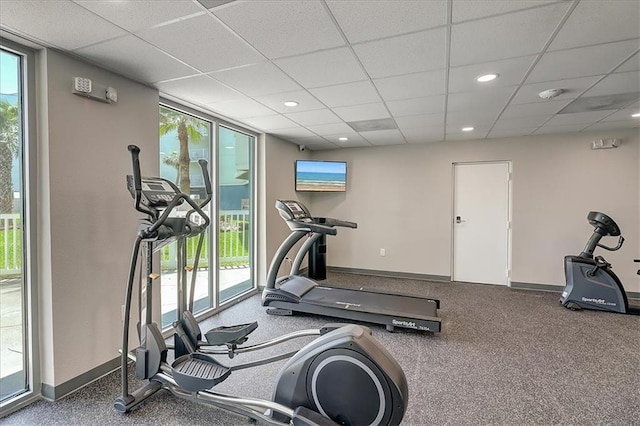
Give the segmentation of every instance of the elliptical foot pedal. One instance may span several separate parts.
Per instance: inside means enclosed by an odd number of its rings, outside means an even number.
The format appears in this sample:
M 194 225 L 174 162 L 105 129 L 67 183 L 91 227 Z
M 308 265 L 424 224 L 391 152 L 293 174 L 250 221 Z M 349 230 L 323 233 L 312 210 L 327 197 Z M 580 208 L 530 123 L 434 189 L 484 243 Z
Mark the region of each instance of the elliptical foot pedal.
M 267 314 L 281 316 L 289 316 L 293 315 L 293 311 L 291 310 L 279 308 L 270 308 L 268 309 L 267 310 Z
M 178 358 L 171 364 L 173 377 L 178 385 L 187 391 L 194 392 L 210 389 L 227 378 L 231 372 L 230 368 L 224 366 L 212 358 L 204 354 L 198 353 L 191 353 Z
M 242 324 L 231 326 L 223 326 L 217 327 L 205 333 L 205 337 L 208 343 L 215 346 L 220 345 L 235 345 L 243 343 L 247 340 L 247 336 L 257 328 L 259 323 L 254 322 L 252 323 Z

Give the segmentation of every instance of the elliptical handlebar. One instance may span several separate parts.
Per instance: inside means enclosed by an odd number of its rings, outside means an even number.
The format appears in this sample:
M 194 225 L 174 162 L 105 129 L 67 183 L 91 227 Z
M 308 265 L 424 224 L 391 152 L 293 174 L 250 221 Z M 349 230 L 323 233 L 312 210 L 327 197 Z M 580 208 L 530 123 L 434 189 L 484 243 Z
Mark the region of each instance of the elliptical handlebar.
M 152 237 L 166 222 L 173 210 L 184 201 L 192 208 L 187 213 L 185 219 L 191 230 L 197 229 L 196 235 L 201 230 L 206 229 L 210 223 L 210 218 L 202 209 L 212 200 L 212 187 L 208 170 L 208 162 L 200 158 L 199 163 L 203 176 L 207 196 L 203 202 L 198 204 L 187 194 L 181 192 L 177 186 L 171 182 L 160 178 L 143 178 L 146 179 L 153 179 L 153 183 L 165 183 L 166 187 L 155 192 L 156 194 L 159 192 L 165 197 L 158 201 L 163 209 L 162 214 L 155 207 L 159 204 L 153 204 L 149 206 L 144 204 L 150 202 L 149 195 L 145 196 L 145 202 L 143 202 L 143 180 L 139 160 L 140 148 L 135 145 L 129 145 L 127 148 L 131 154 L 133 176 L 130 185 L 130 191 L 134 197 L 136 210 L 148 215 L 152 218 L 152 225 L 144 230 L 145 237 Z M 191 215 L 197 212 L 205 222 L 201 225 L 191 220 Z
M 142 192 L 142 181 L 140 165 L 139 158 L 140 148 L 135 145 L 128 145 L 127 149 L 130 151 L 131 155 L 132 164 L 133 180 L 133 184 L 135 204 L 135 209 L 140 212 L 147 214 L 157 219 L 157 213 L 145 208 L 141 206 Z

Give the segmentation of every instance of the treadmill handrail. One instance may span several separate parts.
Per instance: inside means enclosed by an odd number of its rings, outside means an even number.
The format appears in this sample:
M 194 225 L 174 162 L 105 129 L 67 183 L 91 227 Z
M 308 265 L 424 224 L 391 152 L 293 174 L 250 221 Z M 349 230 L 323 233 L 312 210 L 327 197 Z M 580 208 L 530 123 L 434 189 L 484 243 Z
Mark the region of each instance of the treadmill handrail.
M 356 222 L 347 221 L 339 219 L 323 217 L 313 217 L 314 221 L 317 223 L 333 227 L 338 227 L 357 228 L 358 226 Z
M 327 235 L 337 235 L 337 231 L 335 228 L 311 222 L 306 222 L 294 220 L 288 220 L 287 223 L 289 227 L 292 231 L 302 231 Z

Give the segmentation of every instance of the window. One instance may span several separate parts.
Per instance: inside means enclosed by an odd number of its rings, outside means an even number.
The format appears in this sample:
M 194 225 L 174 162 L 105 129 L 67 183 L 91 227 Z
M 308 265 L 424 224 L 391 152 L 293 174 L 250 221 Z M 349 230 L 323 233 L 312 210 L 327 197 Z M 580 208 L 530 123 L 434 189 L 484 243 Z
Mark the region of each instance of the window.
M 252 167 L 255 136 L 221 125 L 215 118 L 184 111 L 165 105 L 160 105 L 160 176 L 176 183 L 182 191 L 197 199 L 204 199 L 206 195 L 205 187 L 198 160 L 207 159 L 214 193 L 212 203 L 207 207 L 211 218 L 218 217 L 218 221 L 212 220 L 203 242 L 196 269 L 189 271 L 179 271 L 176 266 L 177 252 L 176 242 L 167 245 L 161 249 L 161 282 L 162 328 L 169 327 L 177 318 L 178 284 L 184 281 L 188 290 L 195 273 L 194 313 L 210 310 L 255 288 L 255 281 L 253 277 L 252 258 L 254 227 L 252 218 L 253 176 Z M 193 266 L 198 246 L 198 236 L 187 240 L 187 266 Z

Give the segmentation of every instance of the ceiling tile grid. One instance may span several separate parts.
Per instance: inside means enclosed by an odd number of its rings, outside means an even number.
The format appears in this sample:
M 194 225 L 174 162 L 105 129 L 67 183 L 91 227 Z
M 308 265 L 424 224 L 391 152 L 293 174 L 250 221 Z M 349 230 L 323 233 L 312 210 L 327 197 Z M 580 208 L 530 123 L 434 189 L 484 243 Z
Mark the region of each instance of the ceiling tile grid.
M 446 141 L 637 127 L 640 120 L 630 115 L 640 112 L 640 2 L 633 0 L 530 0 L 508 1 L 462 0 L 440 1 L 382 0 L 322 0 L 280 1 L 178 0 L 117 2 L 106 0 L 44 0 L 22 1 L 1 0 L 0 30 L 60 50 L 159 89 L 162 94 L 298 144 L 305 140 L 308 150 L 413 143 L 436 143 Z M 553 100 L 541 100 L 539 92 L 556 87 L 565 91 Z M 475 78 L 487 73 L 497 73 L 499 78 L 487 83 L 478 83 Z M 348 123 L 366 125 L 358 134 Z M 297 107 L 284 106 L 284 101 L 298 101 Z M 474 126 L 474 131 L 462 132 L 462 126 Z M 385 130 L 369 130 L 381 123 Z M 616 102 L 616 95 L 624 96 L 624 102 Z

